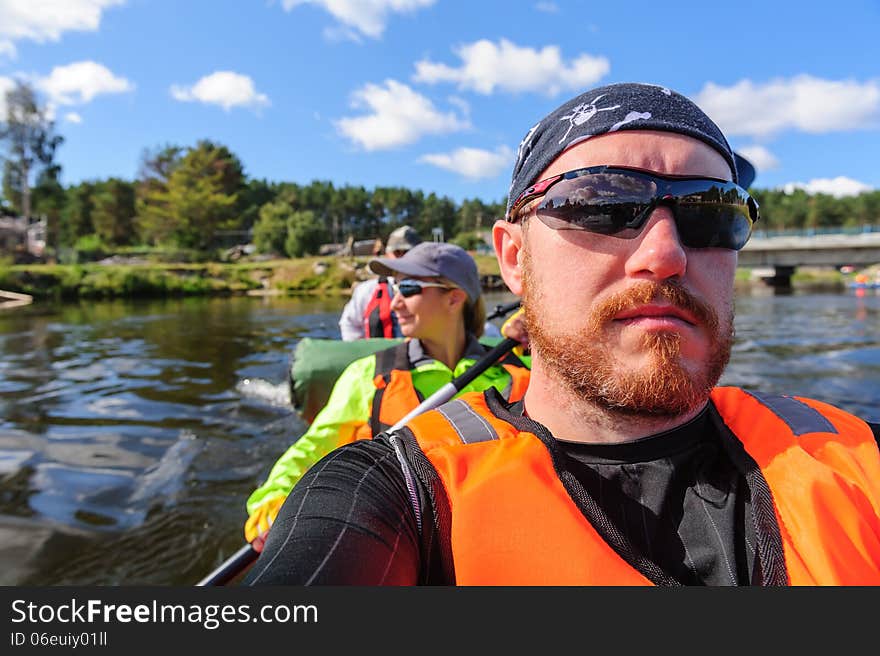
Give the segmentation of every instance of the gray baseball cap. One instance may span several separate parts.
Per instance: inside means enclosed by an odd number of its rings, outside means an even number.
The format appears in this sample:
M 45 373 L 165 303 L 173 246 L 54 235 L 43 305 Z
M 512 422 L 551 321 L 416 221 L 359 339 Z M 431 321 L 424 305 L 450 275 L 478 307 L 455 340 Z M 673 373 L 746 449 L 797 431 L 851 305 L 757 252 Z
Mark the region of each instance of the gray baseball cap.
M 370 270 L 380 275 L 394 277 L 399 279 L 406 276 L 418 276 L 422 277 L 441 276 L 449 280 L 466 292 L 472 304 L 481 294 L 481 286 L 476 261 L 462 248 L 451 243 L 433 242 L 423 242 L 411 248 L 404 256 L 396 258 L 374 258 L 369 263 Z
M 407 225 L 405 225 L 394 230 L 390 234 L 385 248 L 386 252 L 403 251 L 407 251 L 422 241 L 415 229 Z

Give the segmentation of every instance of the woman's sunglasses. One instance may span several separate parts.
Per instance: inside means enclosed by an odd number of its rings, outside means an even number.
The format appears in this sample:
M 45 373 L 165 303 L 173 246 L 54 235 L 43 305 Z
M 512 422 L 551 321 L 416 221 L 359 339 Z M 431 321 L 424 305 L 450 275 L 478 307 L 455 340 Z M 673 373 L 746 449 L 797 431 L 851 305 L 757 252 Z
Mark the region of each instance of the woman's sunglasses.
M 759 218 L 758 204 L 747 191 L 732 182 L 714 178 L 659 174 L 638 169 L 622 167 L 598 166 L 566 172 L 539 182 L 526 189 L 513 204 L 507 218 L 508 222 L 517 222 L 516 212 L 527 203 L 540 197 L 545 196 L 534 210 L 539 219 L 554 230 L 579 230 L 626 239 L 636 238 L 651 214 L 660 204 L 671 208 L 683 246 L 693 248 L 721 248 L 740 250 L 750 238 L 753 223 Z
M 392 290 L 395 295 L 400 293 L 405 299 L 422 293 L 424 287 L 434 287 L 449 290 L 455 288 L 445 284 L 434 282 L 423 281 L 410 279 L 406 279 L 392 284 Z

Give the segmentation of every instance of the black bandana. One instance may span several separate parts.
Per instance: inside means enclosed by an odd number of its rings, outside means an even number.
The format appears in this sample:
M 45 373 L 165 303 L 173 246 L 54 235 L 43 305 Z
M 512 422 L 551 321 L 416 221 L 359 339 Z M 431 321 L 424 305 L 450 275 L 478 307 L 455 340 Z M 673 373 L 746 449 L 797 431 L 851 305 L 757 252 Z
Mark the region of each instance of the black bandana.
M 557 156 L 572 145 L 596 135 L 622 130 L 654 130 L 674 132 L 701 140 L 719 152 L 730 165 L 734 182 L 739 182 L 735 156 L 726 139 L 715 123 L 692 101 L 676 92 L 660 86 L 632 83 L 620 83 L 601 87 L 588 91 L 568 101 L 541 120 L 528 131 L 519 146 L 508 197 L 507 212 L 520 194 L 536 181 L 538 177 Z

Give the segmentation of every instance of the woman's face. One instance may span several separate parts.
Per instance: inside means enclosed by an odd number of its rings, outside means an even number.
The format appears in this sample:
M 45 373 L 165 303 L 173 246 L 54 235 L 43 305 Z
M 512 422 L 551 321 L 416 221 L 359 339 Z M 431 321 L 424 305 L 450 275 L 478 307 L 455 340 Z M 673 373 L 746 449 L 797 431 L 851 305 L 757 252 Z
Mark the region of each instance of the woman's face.
M 460 307 L 464 307 L 461 298 L 466 296 L 462 290 L 454 288 L 444 288 L 423 286 L 420 293 L 405 297 L 396 289 L 390 307 L 396 314 L 401 331 L 404 337 L 441 341 L 455 334 L 456 323 L 462 321 Z M 396 279 L 399 284 L 403 279 L 419 282 L 436 282 L 426 278 L 408 276 Z

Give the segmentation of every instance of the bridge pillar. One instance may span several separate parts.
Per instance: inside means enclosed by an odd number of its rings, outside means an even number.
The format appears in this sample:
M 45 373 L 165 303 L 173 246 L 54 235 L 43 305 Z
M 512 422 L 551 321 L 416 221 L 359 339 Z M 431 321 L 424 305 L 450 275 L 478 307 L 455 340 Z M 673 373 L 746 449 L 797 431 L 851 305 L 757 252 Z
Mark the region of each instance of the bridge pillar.
M 778 265 L 774 266 L 757 268 L 752 269 L 751 275 L 752 279 L 760 279 L 767 285 L 774 288 L 786 289 L 791 288 L 791 278 L 796 268 L 796 266 Z

